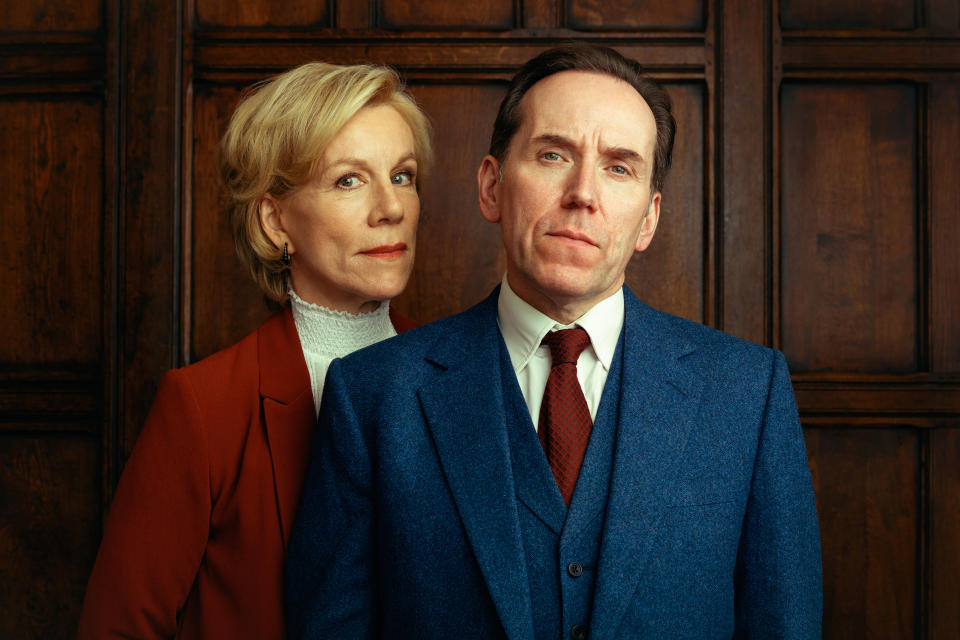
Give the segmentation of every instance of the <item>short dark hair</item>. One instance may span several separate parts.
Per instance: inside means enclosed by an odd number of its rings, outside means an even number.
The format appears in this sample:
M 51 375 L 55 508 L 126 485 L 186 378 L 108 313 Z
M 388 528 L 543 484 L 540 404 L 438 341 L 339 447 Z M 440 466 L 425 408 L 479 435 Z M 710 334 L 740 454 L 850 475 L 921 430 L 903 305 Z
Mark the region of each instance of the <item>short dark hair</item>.
M 661 191 L 672 161 L 672 152 L 676 127 L 675 120 L 671 112 L 672 104 L 668 94 L 656 81 L 644 76 L 640 64 L 610 48 L 580 43 L 573 43 L 555 47 L 543 52 L 525 63 L 512 78 L 506 95 L 500 105 L 492 134 L 489 152 L 502 166 L 510 142 L 521 123 L 520 103 L 527 92 L 534 84 L 546 77 L 564 71 L 572 70 L 602 73 L 624 81 L 633 87 L 645 101 L 653 113 L 656 125 L 656 138 L 652 176 L 652 183 L 655 191 Z

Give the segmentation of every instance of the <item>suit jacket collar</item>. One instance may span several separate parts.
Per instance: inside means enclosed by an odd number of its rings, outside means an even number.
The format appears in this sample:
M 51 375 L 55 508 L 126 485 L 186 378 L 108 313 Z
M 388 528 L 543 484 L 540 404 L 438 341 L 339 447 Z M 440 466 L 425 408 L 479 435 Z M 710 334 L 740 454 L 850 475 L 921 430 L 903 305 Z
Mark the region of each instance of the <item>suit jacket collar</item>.
M 503 392 L 500 382 L 500 336 L 496 320 L 497 289 L 492 295 L 476 307 L 449 320 L 449 328 L 427 354 L 427 360 L 439 369 L 437 377 L 417 390 L 419 399 L 434 440 L 445 476 L 472 548 L 507 637 L 516 640 L 533 638 L 532 607 L 526 571 L 506 426 Z
M 607 510 L 599 562 L 590 637 L 613 637 L 642 576 L 664 508 L 661 497 L 667 493 L 683 463 L 682 455 L 697 413 L 701 391 L 696 379 L 685 368 L 683 359 L 696 348 L 674 329 L 675 325 L 662 313 L 652 310 L 625 289 L 624 360 L 621 382 L 618 430 Z
M 309 374 L 290 308 L 269 318 L 257 331 L 258 360 L 260 369 L 260 390 L 265 432 L 272 462 L 274 486 L 283 541 L 285 548 L 293 522 L 308 461 L 316 417 Z

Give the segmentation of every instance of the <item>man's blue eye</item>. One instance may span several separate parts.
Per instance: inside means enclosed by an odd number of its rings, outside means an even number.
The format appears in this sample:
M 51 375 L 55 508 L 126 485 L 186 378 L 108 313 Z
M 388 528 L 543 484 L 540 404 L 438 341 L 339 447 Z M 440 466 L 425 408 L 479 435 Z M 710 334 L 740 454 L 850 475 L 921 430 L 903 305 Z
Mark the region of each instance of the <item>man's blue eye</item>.
M 613 166 L 610 170 L 619 175 L 626 175 L 627 171 L 625 167 L 621 166 Z
M 543 154 L 543 158 L 550 161 L 558 161 L 562 158 L 557 153 L 553 152 L 547 152 Z

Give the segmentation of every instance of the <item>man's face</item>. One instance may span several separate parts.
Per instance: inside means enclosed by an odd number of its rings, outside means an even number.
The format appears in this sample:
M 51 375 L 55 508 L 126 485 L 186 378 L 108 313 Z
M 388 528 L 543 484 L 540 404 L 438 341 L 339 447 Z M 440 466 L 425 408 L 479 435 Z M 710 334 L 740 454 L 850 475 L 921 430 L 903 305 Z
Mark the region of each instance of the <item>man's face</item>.
M 652 240 L 659 215 L 660 193 L 650 191 L 656 130 L 653 112 L 635 89 L 623 81 L 604 74 L 568 70 L 544 78 L 531 87 L 521 102 L 522 122 L 511 141 L 502 167 L 490 155 L 485 158 L 478 173 L 481 209 L 486 220 L 501 223 L 510 286 L 524 301 L 557 320 L 570 323 L 599 301 L 615 292 L 623 283 L 625 269 L 634 251 L 644 251 Z

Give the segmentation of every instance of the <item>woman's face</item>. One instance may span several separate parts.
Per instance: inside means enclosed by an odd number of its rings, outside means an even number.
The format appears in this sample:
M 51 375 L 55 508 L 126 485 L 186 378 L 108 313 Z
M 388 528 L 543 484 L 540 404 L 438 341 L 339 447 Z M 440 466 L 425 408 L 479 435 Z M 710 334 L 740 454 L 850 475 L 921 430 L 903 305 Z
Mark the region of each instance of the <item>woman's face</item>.
M 286 197 L 278 199 L 266 196 L 261 205 L 261 225 L 279 248 L 287 241 L 293 289 L 303 300 L 333 309 L 357 313 L 375 310 L 381 301 L 392 299 L 404 290 L 413 266 L 420 203 L 415 184 L 417 168 L 413 135 L 409 126 L 392 106 L 381 105 L 363 108 L 349 120 L 326 147 L 313 177 Z

